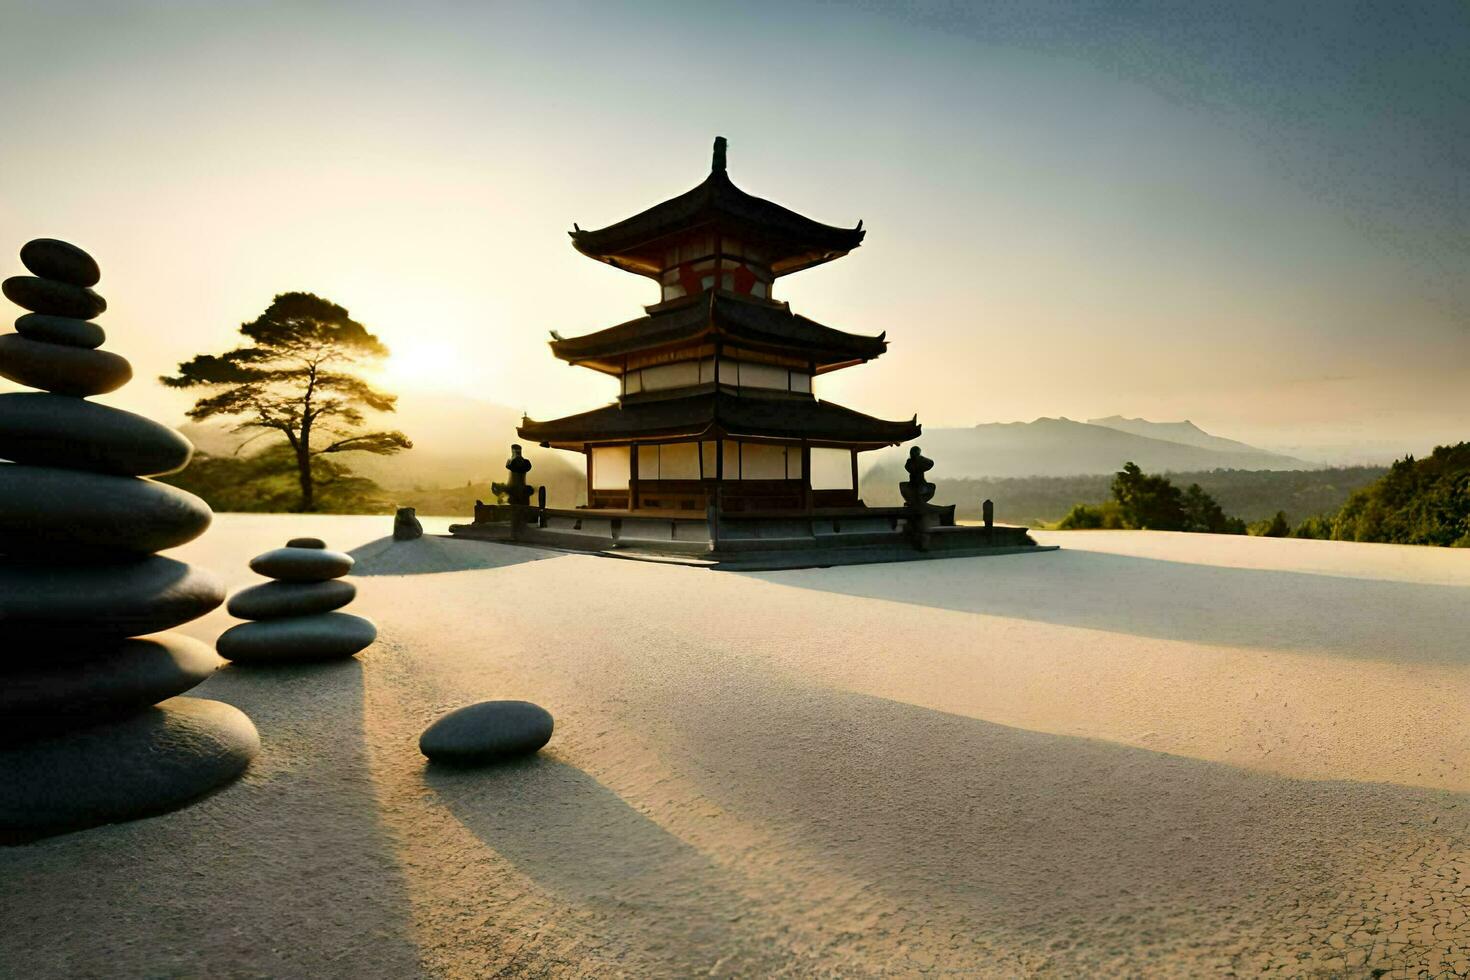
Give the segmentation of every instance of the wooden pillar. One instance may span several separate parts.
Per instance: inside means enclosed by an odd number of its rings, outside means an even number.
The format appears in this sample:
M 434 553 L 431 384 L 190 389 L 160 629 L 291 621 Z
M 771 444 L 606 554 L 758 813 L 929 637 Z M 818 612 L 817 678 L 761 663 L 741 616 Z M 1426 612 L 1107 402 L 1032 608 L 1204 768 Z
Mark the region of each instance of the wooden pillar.
M 859 499 L 858 482 L 858 451 L 855 447 L 850 450 L 851 454 L 851 484 L 854 503 Z
M 629 467 L 629 510 L 636 510 L 639 506 L 639 471 L 638 467 L 639 459 L 638 444 L 630 444 L 629 451 L 630 456 Z
M 593 488 L 593 456 L 591 447 L 585 443 L 583 449 L 585 455 L 587 480 L 586 489 L 586 506 L 590 508 L 594 506 Z
M 800 455 L 802 471 L 803 500 L 805 508 L 809 510 L 813 509 L 813 497 L 811 475 L 811 457 L 810 446 L 804 439 L 800 447 Z

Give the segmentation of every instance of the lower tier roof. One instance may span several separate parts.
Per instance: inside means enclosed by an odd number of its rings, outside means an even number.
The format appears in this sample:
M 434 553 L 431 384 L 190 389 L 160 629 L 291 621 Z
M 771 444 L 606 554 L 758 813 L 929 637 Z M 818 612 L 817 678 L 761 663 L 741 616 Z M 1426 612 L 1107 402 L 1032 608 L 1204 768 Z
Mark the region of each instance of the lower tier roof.
M 522 439 L 559 448 L 580 449 L 586 444 L 662 439 L 688 439 L 726 437 L 784 440 L 805 440 L 816 443 L 875 446 L 894 445 L 919 437 L 922 429 L 916 418 L 906 421 L 890 421 L 868 416 L 836 404 L 806 397 L 783 395 L 735 394 L 712 387 L 684 396 L 616 403 L 591 411 L 544 422 L 524 419 L 517 431 Z

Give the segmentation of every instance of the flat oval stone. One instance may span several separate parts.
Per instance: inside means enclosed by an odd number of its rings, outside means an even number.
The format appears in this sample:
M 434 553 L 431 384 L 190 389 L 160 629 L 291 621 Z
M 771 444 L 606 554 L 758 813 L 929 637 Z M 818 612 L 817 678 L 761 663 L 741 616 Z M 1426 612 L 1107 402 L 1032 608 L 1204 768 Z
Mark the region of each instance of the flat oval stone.
M 133 476 L 157 475 L 176 471 L 186 466 L 193 452 L 192 444 L 178 432 L 138 414 L 68 396 L 36 392 L 0 394 L 0 458 L 20 463 Z
M 45 238 L 39 238 L 28 242 L 20 248 L 20 259 L 27 269 L 39 277 L 57 280 L 81 287 L 94 286 L 101 278 L 100 268 L 94 258 L 79 247 L 60 240 Z
M 102 647 L 87 643 L 79 654 L 63 647 L 37 645 L 13 657 L 0 670 L 0 733 L 17 734 L 60 727 L 75 727 L 145 708 L 186 691 L 208 678 L 223 663 L 206 644 L 181 634 L 161 634 L 150 637 L 117 641 Z
M 54 316 L 37 313 L 27 313 L 17 318 L 14 325 L 17 332 L 30 339 L 42 342 L 91 349 L 99 347 L 105 342 L 106 334 L 102 327 L 90 321 L 67 317 Z
M 0 335 L 0 375 L 25 386 L 59 394 L 84 397 L 113 391 L 125 385 L 132 377 L 132 368 L 127 359 L 110 352 L 43 342 L 14 333 Z
M 290 539 L 286 544 L 287 548 L 301 548 L 322 549 L 326 549 L 326 544 L 322 539 L 313 537 L 298 537 Z
M 15 275 L 0 282 L 0 292 L 17 305 L 34 312 L 86 320 L 94 319 L 108 308 L 105 299 L 91 289 L 52 279 Z
M 228 704 L 193 698 L 172 698 L 153 708 L 119 719 L 0 749 L 0 842 L 15 843 L 64 832 L 175 810 L 239 776 L 259 750 L 259 735 L 247 715 Z
M 167 557 L 153 557 L 105 565 L 67 565 L 39 564 L 0 559 L 0 667 L 33 662 L 36 643 L 50 649 L 61 643 L 149 635 L 194 620 L 219 606 L 225 599 L 224 587 L 210 572 Z
M 476 764 L 492 762 L 537 751 L 550 740 L 554 726 L 553 717 L 543 708 L 531 702 L 509 700 L 482 702 L 456 710 L 439 719 L 421 734 L 420 751 L 431 760 L 459 764 Z
M 229 614 L 240 619 L 263 620 L 328 612 L 346 605 L 356 596 L 356 587 L 352 583 L 338 579 L 315 582 L 270 582 L 250 587 L 230 596 L 227 607 Z
M 7 555 L 60 561 L 77 555 L 148 554 L 181 545 L 201 535 L 212 521 L 212 512 L 203 500 L 178 488 L 142 479 L 39 466 L 0 463 L 0 547 Z
M 250 568 L 257 573 L 274 579 L 295 582 L 312 582 L 338 578 L 348 573 L 354 565 L 354 559 L 348 554 L 322 548 L 288 547 L 271 550 L 250 560 Z
M 315 615 L 244 623 L 230 628 L 219 637 L 215 647 L 220 656 L 238 663 L 263 664 L 329 660 L 350 657 L 372 644 L 376 638 L 376 627 L 368 620 L 341 611 Z

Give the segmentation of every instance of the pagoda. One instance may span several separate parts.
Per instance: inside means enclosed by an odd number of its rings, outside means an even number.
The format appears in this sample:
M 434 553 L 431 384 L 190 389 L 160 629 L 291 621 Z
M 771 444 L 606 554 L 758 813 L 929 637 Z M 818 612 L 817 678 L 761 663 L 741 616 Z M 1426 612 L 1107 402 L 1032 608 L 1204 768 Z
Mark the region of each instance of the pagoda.
M 551 349 L 556 358 L 618 378 L 618 401 L 593 411 L 547 421 L 524 419 L 517 432 L 528 441 L 585 455 L 587 511 L 635 515 L 702 516 L 712 507 L 722 513 L 796 514 L 863 506 L 858 494 L 858 453 L 914 440 L 922 430 L 916 419 L 888 422 L 815 397 L 816 377 L 870 361 L 886 351 L 885 335 L 866 336 L 838 330 L 795 313 L 775 295 L 778 278 L 845 256 L 863 242 L 864 229 L 829 226 L 738 189 L 727 175 L 725 138 L 716 138 L 709 177 L 691 190 L 603 229 L 570 231 L 573 246 L 584 255 L 658 282 L 661 297 L 641 317 L 575 338 L 552 334 Z

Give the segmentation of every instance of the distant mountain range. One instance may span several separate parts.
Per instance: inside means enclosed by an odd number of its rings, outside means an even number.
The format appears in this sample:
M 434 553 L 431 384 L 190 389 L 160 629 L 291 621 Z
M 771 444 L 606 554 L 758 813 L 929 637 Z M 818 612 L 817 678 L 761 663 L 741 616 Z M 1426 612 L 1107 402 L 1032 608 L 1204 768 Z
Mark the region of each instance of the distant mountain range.
M 1203 431 L 1189 421 L 1161 423 L 1115 416 L 1083 422 L 1062 418 L 1041 418 L 1028 422 L 982 424 L 969 428 L 926 428 L 917 443 L 936 464 L 932 476 L 954 479 L 987 477 L 1068 476 L 1115 472 L 1131 460 L 1147 471 L 1197 472 L 1220 469 L 1283 470 L 1317 468 L 1299 459 L 1270 452 Z M 882 452 L 874 463 L 886 470 L 900 464 L 908 446 Z
M 926 428 L 918 443 L 937 464 L 933 476 L 946 479 L 987 477 L 1072 476 L 1115 472 L 1130 459 L 1148 471 L 1196 472 L 1217 469 L 1285 470 L 1318 468 L 1312 464 L 1208 433 L 1189 422 L 1159 422 L 1115 416 L 1082 422 L 1061 418 L 1041 418 L 1031 422 L 983 424 L 968 428 Z M 341 461 L 389 490 L 449 488 L 504 479 L 504 467 L 521 413 L 501 404 L 451 395 L 416 394 L 404 395 L 396 413 L 376 419 L 375 427 L 402 429 L 415 443 L 413 450 L 387 457 L 356 453 Z M 532 484 L 549 483 L 558 505 L 569 505 L 580 489 L 581 461 L 572 454 L 526 445 L 526 454 L 533 462 Z M 202 451 L 218 455 L 231 454 L 246 437 L 230 433 L 228 425 L 187 423 L 179 428 Z M 865 456 L 866 460 L 886 471 L 900 466 L 908 445 Z M 261 437 L 246 447 L 250 453 L 269 444 L 270 437 Z

